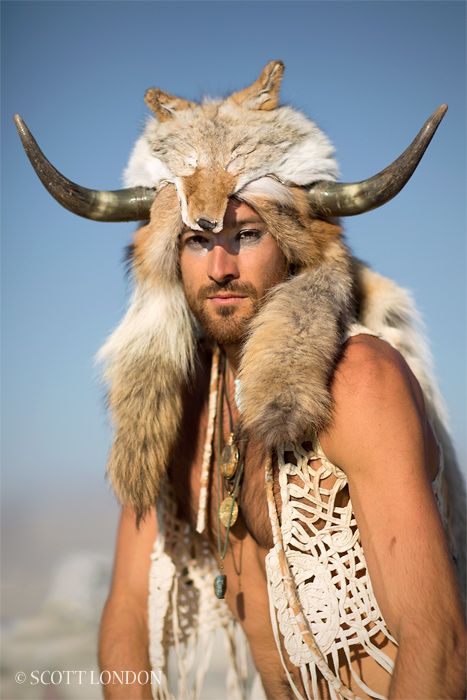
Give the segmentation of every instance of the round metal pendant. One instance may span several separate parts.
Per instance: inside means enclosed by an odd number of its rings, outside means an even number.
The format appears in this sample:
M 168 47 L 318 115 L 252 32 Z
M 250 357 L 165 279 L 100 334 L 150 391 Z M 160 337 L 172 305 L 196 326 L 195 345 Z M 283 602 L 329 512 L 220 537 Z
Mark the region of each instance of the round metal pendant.
M 238 515 L 238 506 L 235 500 L 232 496 L 227 496 L 220 505 L 219 510 L 219 516 L 222 523 L 225 527 L 232 526 L 236 522 Z
M 238 466 L 239 458 L 239 451 L 233 440 L 233 436 L 231 436 L 228 442 L 223 449 L 221 459 L 221 473 L 224 478 L 231 479 L 235 474 Z

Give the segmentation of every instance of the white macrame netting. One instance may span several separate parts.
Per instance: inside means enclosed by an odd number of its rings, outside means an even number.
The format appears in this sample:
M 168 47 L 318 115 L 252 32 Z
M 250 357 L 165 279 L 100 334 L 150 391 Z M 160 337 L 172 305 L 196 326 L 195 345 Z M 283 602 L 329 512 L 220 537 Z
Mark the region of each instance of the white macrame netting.
M 396 644 L 386 626 L 373 593 L 351 501 L 346 497 L 338 499 L 347 492 L 347 479 L 344 473 L 327 460 L 318 443 L 311 450 L 297 444 L 278 451 L 278 467 L 281 507 L 280 523 L 274 500 L 269 503 L 274 536 L 274 546 L 266 557 L 266 564 L 272 621 L 278 644 L 277 629 L 281 633 L 283 644 L 292 664 L 299 667 L 307 698 L 319 698 L 318 678 L 322 675 L 326 680 L 332 698 L 355 697 L 343 684 L 339 675 L 343 653 L 356 684 L 367 694 L 376 698 L 383 697 L 370 689 L 355 672 L 351 663 L 352 647 L 357 647 L 373 659 L 391 675 L 394 662 L 371 641 L 379 632 Z M 297 599 L 302 615 L 296 616 L 287 589 L 289 576 L 294 585 L 293 596 Z M 296 697 L 304 696 L 295 688 Z M 289 682 L 295 686 L 289 675 Z

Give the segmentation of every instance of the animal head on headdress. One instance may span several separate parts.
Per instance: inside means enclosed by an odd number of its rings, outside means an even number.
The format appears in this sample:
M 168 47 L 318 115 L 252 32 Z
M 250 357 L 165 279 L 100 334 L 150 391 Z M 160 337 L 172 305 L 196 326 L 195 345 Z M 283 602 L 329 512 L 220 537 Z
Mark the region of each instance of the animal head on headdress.
M 175 185 L 180 202 L 182 218 L 186 226 L 194 230 L 212 230 L 215 234 L 221 230 L 228 199 L 244 189 L 263 191 L 276 197 L 288 196 L 281 183 L 303 186 L 319 180 L 335 180 L 338 166 L 332 156 L 332 147 L 326 136 L 305 116 L 289 107 L 279 107 L 279 90 L 284 68 L 281 62 L 271 62 L 266 66 L 258 80 L 249 87 L 221 100 L 206 99 L 199 104 L 178 99 L 153 88 L 146 92 L 146 102 L 157 117 L 148 121 L 144 134 L 137 142 L 125 174 L 127 185 L 145 185 L 156 188 L 169 182 Z
M 91 190 L 71 182 L 48 162 L 20 116 L 14 116 L 26 152 L 43 184 L 62 205 L 79 215 L 101 221 L 142 221 L 148 218 L 151 205 L 159 188 L 167 183 L 175 183 L 181 205 L 184 224 L 195 229 L 220 230 L 228 196 L 235 194 L 249 184 L 268 176 L 271 181 L 257 183 L 277 195 L 274 182 L 304 187 L 308 192 L 311 209 L 319 216 L 344 216 L 358 214 L 382 205 L 399 192 L 409 179 L 425 151 L 447 108 L 444 104 L 428 119 L 412 143 L 393 164 L 374 176 L 356 183 L 335 183 L 338 171 L 330 141 L 311 120 L 293 108 L 279 105 L 279 90 L 284 68 L 281 61 L 270 61 L 252 85 L 223 99 L 216 100 L 206 99 L 199 104 L 173 96 L 156 88 L 147 89 L 145 99 L 155 116 L 148 121 L 145 131 L 136 144 L 126 171 L 127 189 L 113 191 Z
M 109 385 L 109 401 L 116 429 L 108 467 L 109 476 L 121 501 L 132 506 L 140 518 L 156 500 L 181 422 L 183 389 L 193 367 L 197 340 L 196 323 L 188 307 L 178 269 L 178 238 L 184 224 L 194 230 L 221 231 L 229 197 L 235 196 L 256 208 L 288 259 L 297 264 L 298 273 L 273 289 L 251 324 L 240 367 L 243 427 L 272 447 L 296 441 L 326 425 L 331 415 L 329 384 L 338 354 L 342 332 L 357 302 L 355 263 L 343 242 L 335 217 L 358 214 L 383 204 L 402 189 L 419 162 L 445 112 L 443 105 L 429 118 L 411 145 L 392 165 L 369 179 L 356 183 L 336 183 L 338 171 L 330 141 L 311 120 L 291 107 L 278 105 L 283 63 L 273 60 L 251 86 L 222 99 L 194 103 L 152 88 L 146 92 L 146 102 L 153 112 L 133 150 L 125 172 L 126 188 L 118 191 L 89 190 L 69 181 L 46 160 L 20 116 L 15 119 L 26 151 L 40 179 L 55 198 L 74 213 L 99 221 L 147 221 L 135 234 L 132 261 L 135 278 L 135 290 L 127 314 L 100 352 Z

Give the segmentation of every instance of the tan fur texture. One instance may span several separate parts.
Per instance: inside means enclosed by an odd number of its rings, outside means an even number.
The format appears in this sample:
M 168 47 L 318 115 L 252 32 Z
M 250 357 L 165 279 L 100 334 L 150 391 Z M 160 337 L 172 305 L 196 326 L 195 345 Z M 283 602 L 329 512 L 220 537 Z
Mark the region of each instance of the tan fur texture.
M 235 177 L 220 166 L 210 164 L 208 167 L 198 167 L 192 175 L 180 178 L 181 190 L 186 201 L 187 217 L 190 221 L 196 222 L 200 219 L 210 220 L 215 223 L 214 230 L 218 230 L 219 222 L 223 221 L 228 200 L 234 189 Z
M 171 95 L 156 88 L 149 88 L 145 94 L 145 101 L 147 105 L 154 113 L 160 121 L 164 121 L 172 119 L 174 115 L 177 111 L 190 108 L 195 107 L 195 103 Z
M 138 284 L 148 285 L 157 288 L 163 283 L 180 285 L 178 267 L 178 239 L 183 227 L 175 186 L 167 185 L 158 192 L 151 209 L 151 216 L 149 224 L 138 229 L 135 234 L 132 261 L 132 267 Z
M 244 348 L 240 371 L 242 411 L 242 424 L 246 430 L 261 439 L 271 448 L 287 443 L 300 441 L 325 427 L 331 416 L 330 380 L 340 352 L 342 336 L 352 303 L 352 281 L 348 274 L 346 261 L 342 260 L 341 271 L 336 276 L 336 267 L 331 264 L 322 264 L 313 269 L 302 272 L 294 278 L 274 288 L 268 301 L 257 315 L 251 325 L 251 332 Z
M 280 87 L 284 71 L 284 64 L 280 61 L 271 61 L 266 65 L 257 81 L 250 86 L 242 90 L 231 95 L 229 101 L 237 105 L 243 106 L 249 109 L 271 110 L 277 108 L 279 101 L 279 95 Z
M 252 322 L 248 338 L 244 346 L 239 375 L 242 391 L 242 426 L 245 431 L 259 438 L 270 448 L 301 440 L 324 427 L 331 417 L 330 379 L 341 349 L 342 334 L 351 317 L 354 304 L 352 266 L 350 255 L 342 240 L 340 227 L 335 223 L 321 221 L 311 218 L 305 193 L 300 188 L 291 188 L 291 201 L 286 208 L 264 198 L 246 195 L 243 199 L 256 208 L 288 259 L 298 270 L 294 276 L 271 291 L 266 302 Z
M 177 271 L 178 249 L 178 235 L 182 226 L 176 193 L 172 186 L 167 186 L 156 197 L 151 214 L 151 223 L 136 233 L 133 263 L 137 284 L 128 312 L 122 322 L 100 351 L 98 358 L 106 364 L 105 377 L 109 385 L 109 403 L 115 428 L 115 437 L 108 463 L 108 476 L 119 499 L 134 508 L 138 522 L 155 502 L 179 428 L 182 406 L 182 392 L 192 372 L 195 349 L 194 321 L 188 308 Z

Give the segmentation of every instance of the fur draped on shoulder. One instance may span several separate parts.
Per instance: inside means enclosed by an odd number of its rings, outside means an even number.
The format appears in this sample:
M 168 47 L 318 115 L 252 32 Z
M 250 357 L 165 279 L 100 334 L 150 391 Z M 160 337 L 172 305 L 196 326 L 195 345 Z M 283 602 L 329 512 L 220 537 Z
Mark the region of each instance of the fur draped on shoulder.
M 109 403 L 115 430 L 115 435 L 108 462 L 107 472 L 116 494 L 121 502 L 134 508 L 138 521 L 155 504 L 170 455 L 177 437 L 182 411 L 182 392 L 193 371 L 196 345 L 196 324 L 188 307 L 178 272 L 178 238 L 182 225 L 177 198 L 173 187 L 169 186 L 160 191 L 153 204 L 150 223 L 137 231 L 132 261 L 136 284 L 129 308 L 123 320 L 98 353 L 98 360 L 105 364 L 105 379 L 109 386 Z
M 241 389 L 242 427 L 256 436 L 269 448 L 276 448 L 285 443 L 297 441 L 324 428 L 329 422 L 331 414 L 330 380 L 341 351 L 343 334 L 354 313 L 354 281 L 351 255 L 343 241 L 341 228 L 337 222 L 328 222 L 311 218 L 306 197 L 300 188 L 290 188 L 292 198 L 287 207 L 282 206 L 254 195 L 244 194 L 242 198 L 256 208 L 289 260 L 295 272 L 289 279 L 273 288 L 268 294 L 260 310 L 251 323 L 247 339 L 243 348 L 239 374 Z

